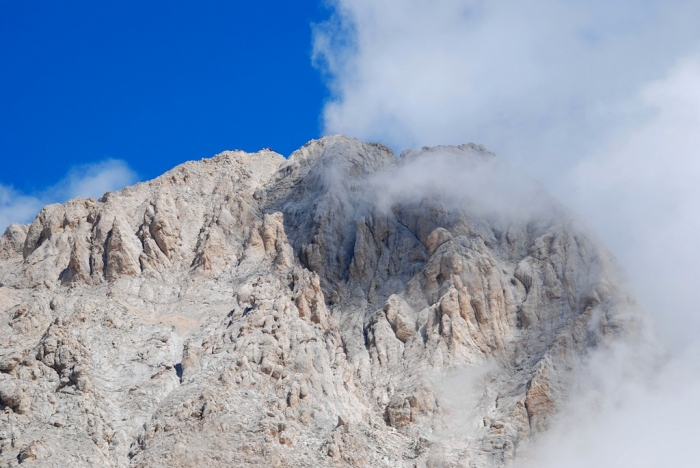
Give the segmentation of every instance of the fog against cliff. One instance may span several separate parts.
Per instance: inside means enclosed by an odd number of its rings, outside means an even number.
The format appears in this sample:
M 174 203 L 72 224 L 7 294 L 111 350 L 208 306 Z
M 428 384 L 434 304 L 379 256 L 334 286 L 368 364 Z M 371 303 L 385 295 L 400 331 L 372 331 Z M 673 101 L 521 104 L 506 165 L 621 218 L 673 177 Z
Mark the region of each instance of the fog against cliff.
M 643 359 L 621 346 L 612 358 L 592 357 L 588 369 L 576 387 L 576 396 L 555 427 L 531 449 L 532 466 L 695 466 L 688 457 L 693 435 L 692 423 L 700 414 L 695 396 L 700 386 L 700 370 L 696 363 L 700 340 L 700 316 L 694 297 L 700 253 L 694 241 L 700 237 L 700 163 L 698 159 L 700 144 L 700 32 L 694 23 L 700 15 L 700 1 L 654 1 L 588 2 L 553 0 L 532 3 L 464 0 L 433 2 L 418 0 L 334 1 L 329 21 L 315 26 L 314 58 L 332 93 L 322 116 L 327 133 L 344 133 L 363 139 L 378 140 L 397 149 L 439 144 L 481 143 L 523 172 L 539 180 L 602 238 L 626 270 L 640 308 L 651 314 L 654 329 L 669 354 L 660 361 Z M 418 176 L 395 180 L 389 191 L 410 196 L 411 188 L 438 182 Z M 460 174 L 448 171 L 447 185 Z M 471 184 L 475 195 L 479 193 L 479 184 Z

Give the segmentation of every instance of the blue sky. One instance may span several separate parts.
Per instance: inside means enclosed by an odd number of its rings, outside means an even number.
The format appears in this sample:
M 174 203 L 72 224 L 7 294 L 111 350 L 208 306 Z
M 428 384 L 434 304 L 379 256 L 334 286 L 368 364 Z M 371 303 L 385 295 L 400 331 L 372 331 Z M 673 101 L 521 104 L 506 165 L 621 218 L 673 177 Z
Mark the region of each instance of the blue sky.
M 311 66 L 312 24 L 325 18 L 329 12 L 316 1 L 283 2 L 181 1 L 20 1 L 4 0 L 0 2 L 0 159 L 0 187 L 25 195 L 44 194 L 57 184 L 62 185 L 69 173 L 92 171 L 96 163 L 121 159 L 132 172 L 116 181 L 152 178 L 186 160 L 211 156 L 225 149 L 257 150 L 266 146 L 286 155 L 321 132 L 320 114 L 326 93 L 318 71 Z

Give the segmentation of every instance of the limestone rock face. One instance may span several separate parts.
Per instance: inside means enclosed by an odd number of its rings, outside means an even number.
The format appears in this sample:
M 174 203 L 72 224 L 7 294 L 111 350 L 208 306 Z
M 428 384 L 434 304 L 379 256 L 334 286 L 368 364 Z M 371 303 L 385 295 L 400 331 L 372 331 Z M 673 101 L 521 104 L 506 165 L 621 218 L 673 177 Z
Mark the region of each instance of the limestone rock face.
M 226 152 L 210 159 L 186 163 L 155 179 L 94 199 L 77 199 L 44 208 L 29 226 L 11 225 L 0 239 L 0 459 L 2 466 L 111 466 L 115 467 L 194 466 L 441 466 L 496 467 L 509 465 L 563 403 L 580 356 L 634 332 L 631 302 L 620 288 L 613 260 L 555 202 L 545 198 L 538 210 L 510 218 L 478 208 L 479 201 L 452 204 L 444 186 L 407 197 L 395 191 L 395 181 L 413 165 L 447 152 L 467 168 L 493 164 L 495 158 L 480 146 L 426 148 L 397 157 L 386 147 L 337 136 L 312 141 L 286 159 L 273 152 Z

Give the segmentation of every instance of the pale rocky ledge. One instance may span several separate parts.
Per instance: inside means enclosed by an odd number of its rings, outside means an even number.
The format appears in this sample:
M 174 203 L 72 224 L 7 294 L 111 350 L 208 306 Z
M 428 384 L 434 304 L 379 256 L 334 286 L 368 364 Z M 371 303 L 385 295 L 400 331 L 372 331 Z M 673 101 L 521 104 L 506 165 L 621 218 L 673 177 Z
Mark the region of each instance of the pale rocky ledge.
M 367 185 L 368 177 L 398 169 L 408 160 L 430 157 L 435 151 L 446 151 L 479 165 L 493 156 L 478 145 L 426 148 L 396 156 L 387 147 L 334 136 L 310 142 L 286 159 L 268 149 L 252 154 L 236 151 L 181 165 L 155 179 L 94 199 L 82 199 L 46 206 L 29 226 L 12 224 L 0 239 L 0 462 L 1 466 L 104 467 L 327 466 L 416 467 L 433 466 L 498 467 L 509 465 L 548 424 L 565 399 L 580 356 L 633 333 L 625 313 L 630 302 L 620 287 L 613 258 L 552 201 L 541 214 L 506 223 L 492 223 L 486 215 L 445 205 L 438 195 L 378 209 L 374 202 L 381 187 Z

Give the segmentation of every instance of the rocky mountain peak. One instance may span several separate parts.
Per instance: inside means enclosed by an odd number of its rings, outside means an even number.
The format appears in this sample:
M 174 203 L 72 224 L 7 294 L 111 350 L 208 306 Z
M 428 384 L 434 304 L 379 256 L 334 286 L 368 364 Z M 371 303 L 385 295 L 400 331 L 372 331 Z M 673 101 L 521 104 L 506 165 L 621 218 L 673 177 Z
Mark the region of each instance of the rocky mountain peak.
M 44 208 L 29 226 L 10 225 L 0 240 L 0 400 L 6 417 L 0 424 L 0 459 L 8 466 L 28 462 L 49 466 L 436 466 L 496 467 L 509 465 L 547 425 L 566 395 L 580 356 L 632 333 L 630 301 L 621 288 L 613 258 L 536 184 L 524 181 L 480 145 L 439 146 L 395 155 L 389 148 L 338 135 L 313 140 L 286 159 L 267 149 L 254 154 L 229 150 L 210 159 L 185 163 L 152 180 L 94 199 L 78 199 Z M 450 385 L 459 374 L 472 376 L 456 399 Z

